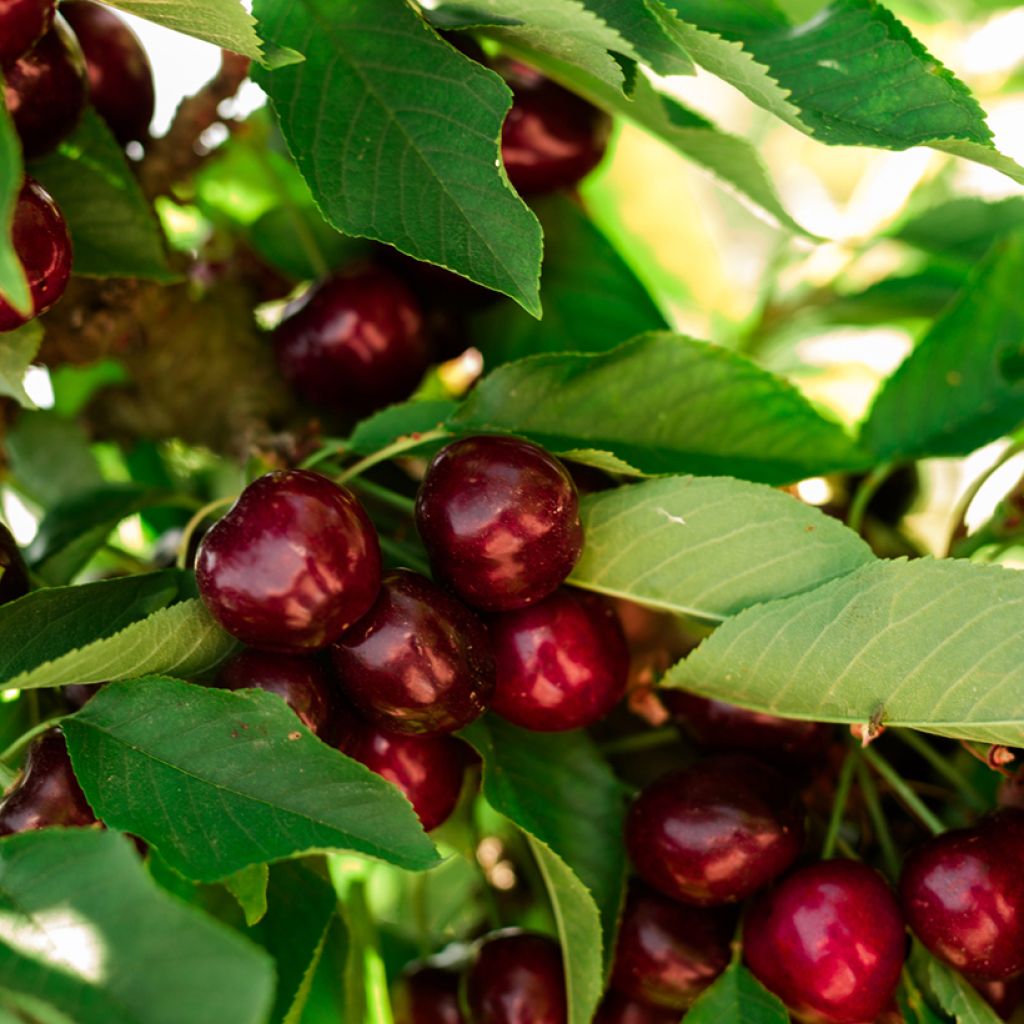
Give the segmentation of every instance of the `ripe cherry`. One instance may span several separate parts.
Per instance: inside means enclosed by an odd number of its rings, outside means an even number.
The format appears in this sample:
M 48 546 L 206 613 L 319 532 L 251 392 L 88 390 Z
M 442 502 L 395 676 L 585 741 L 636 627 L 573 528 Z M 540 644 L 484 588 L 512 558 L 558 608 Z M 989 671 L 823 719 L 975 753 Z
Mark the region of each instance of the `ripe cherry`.
M 13 330 L 52 307 L 63 295 L 71 273 L 72 257 L 71 242 L 63 215 L 49 194 L 34 180 L 26 177 L 15 207 L 12 238 L 14 250 L 22 264 L 29 284 L 33 307 L 31 315 L 25 316 L 0 297 L 0 332 Z
M 460 976 L 457 972 L 429 964 L 417 963 L 404 970 L 397 984 L 392 1001 L 395 1024 L 465 1024 L 459 1005 Z
M 330 655 L 347 698 L 369 719 L 385 730 L 410 734 L 452 732 L 474 721 L 485 710 L 494 686 L 494 665 L 484 624 L 462 604 L 416 572 L 399 569 L 385 576 L 377 600 L 369 611 L 332 646 Z
M 538 731 L 561 731 L 589 726 L 604 717 L 625 694 L 629 668 L 629 652 L 613 606 L 597 595 L 563 588 L 536 604 L 492 617 L 489 623 L 498 676 L 491 707 L 499 714 L 516 725 Z
M 1024 1002 L 1024 975 L 1019 975 L 1011 979 L 987 980 L 968 977 L 967 979 L 972 985 L 994 1009 L 999 1017 L 1005 1020 L 1010 1020 L 1018 1009 Z
M 423 326 L 423 317 L 416 298 L 400 279 L 382 268 L 362 266 L 326 278 L 286 308 L 285 317 L 274 333 L 274 347 L 281 372 L 303 399 L 318 406 L 368 412 L 407 398 L 419 383 L 430 362 L 430 350 Z
M 461 791 L 465 766 L 464 744 L 449 735 L 411 736 L 384 732 L 367 723 L 349 724 L 340 732 L 335 741 L 340 750 L 380 775 L 404 793 L 419 817 L 424 829 L 429 832 L 446 821 L 455 808 Z
M 609 992 L 602 1002 L 594 1018 L 593 1024 L 679 1024 L 679 1011 L 635 1000 L 615 992 Z
M 935 956 L 956 968 L 979 979 L 1004 979 L 1024 971 L 1024 874 L 1020 871 L 1024 854 L 1024 811 L 1007 807 L 982 819 L 973 827 L 949 831 L 924 843 L 908 856 L 903 869 L 900 886 L 903 907 L 912 930 Z
M 802 867 L 752 902 L 746 917 L 743 936 L 746 961 L 755 976 L 794 1011 L 828 1024 L 859 1024 L 877 1019 L 890 1004 L 902 970 L 906 938 L 903 918 L 893 893 L 879 874 L 866 865 L 848 860 L 831 860 Z
M 679 1011 L 687 1009 L 701 992 L 713 982 L 729 963 L 734 917 L 731 911 L 687 906 L 668 899 L 644 885 L 635 883 L 630 889 L 620 927 L 611 979 L 612 988 L 624 995 L 654 1005 Z
M 78 711 L 97 693 L 104 684 L 100 683 L 93 684 L 67 684 L 62 689 L 64 699 L 73 711 Z
M 95 823 L 96 819 L 74 774 L 63 734 L 59 729 L 51 729 L 39 736 L 29 747 L 23 774 L 0 804 L 0 836 L 53 826 L 85 826 Z
M 612 121 L 604 112 L 530 68 L 516 62 L 507 62 L 499 69 L 513 93 L 513 103 L 503 125 L 501 147 L 502 158 L 510 182 L 520 192 L 537 194 L 568 188 L 576 184 L 600 163 L 606 150 Z
M 487 436 L 463 439 L 447 446 L 431 462 L 417 497 L 415 517 L 436 575 L 471 606 L 490 611 L 505 611 L 532 604 L 553 592 L 570 573 L 581 553 L 583 539 L 576 490 L 568 473 L 558 461 L 538 446 L 512 438 Z
M 204 537 L 197 556 L 196 574 L 201 596 L 214 617 L 229 632 L 247 644 L 260 649 L 299 653 L 325 647 L 368 610 L 379 591 L 381 570 L 379 544 L 373 526 L 352 494 L 316 473 L 300 470 L 269 473 L 249 485 L 229 512 Z
M 567 1024 L 567 1004 L 562 953 L 559 944 L 551 938 L 537 934 L 511 929 L 491 934 L 482 940 L 468 969 L 465 981 L 466 1003 L 472 1024 Z
M 645 788 L 633 803 L 627 820 L 626 840 L 631 859 L 642 877 L 668 896 L 693 905 L 710 906 L 743 900 L 787 870 L 801 852 L 804 836 L 804 814 L 799 799 L 785 779 L 767 765 L 744 755 L 710 757 L 683 771 L 672 772 Z
M 61 12 L 73 29 L 81 46 L 87 65 L 91 102 L 122 145 L 134 140 L 145 140 L 154 112 L 155 100 L 153 76 L 149 60 L 138 38 L 125 21 L 106 6 L 86 0 L 64 0 L 61 5 Z
M 249 649 L 231 659 L 222 671 L 219 680 L 219 685 L 230 690 L 257 688 L 279 695 L 308 729 L 318 736 L 323 736 L 331 719 L 332 705 L 332 689 L 329 677 L 324 669 L 314 658 Z
M 29 589 L 29 582 L 27 568 L 16 542 L 7 527 L 0 523 L 0 605 L 10 602 L 26 594 Z
M 0 68 L 6 68 L 25 54 L 52 26 L 56 8 L 56 0 L 0 0 Z
M 25 158 L 32 159 L 50 152 L 73 131 L 87 102 L 88 83 L 85 60 L 76 38 L 62 17 L 58 14 L 51 28 L 34 47 L 5 71 L 5 103 L 21 141 Z

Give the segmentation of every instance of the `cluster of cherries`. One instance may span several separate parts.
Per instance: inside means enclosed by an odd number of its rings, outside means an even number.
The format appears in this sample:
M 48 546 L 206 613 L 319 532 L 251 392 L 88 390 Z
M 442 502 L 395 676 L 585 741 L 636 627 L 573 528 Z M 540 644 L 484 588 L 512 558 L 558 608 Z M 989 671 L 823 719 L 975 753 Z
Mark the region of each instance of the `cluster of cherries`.
M 154 107 L 154 89 L 150 65 L 141 44 L 122 19 L 104 5 L 85 0 L 63 0 L 58 15 L 56 0 L 5 0 L 0 5 L 0 69 L 4 77 L 4 100 L 27 160 L 48 155 L 73 131 L 90 100 L 122 144 L 146 138 Z M 12 330 L 51 308 L 62 296 L 71 273 L 72 253 L 66 222 L 56 203 L 37 181 L 27 175 L 14 209 L 12 238 L 14 250 L 23 265 L 30 289 L 33 310 L 26 316 L 0 298 L 0 332 Z

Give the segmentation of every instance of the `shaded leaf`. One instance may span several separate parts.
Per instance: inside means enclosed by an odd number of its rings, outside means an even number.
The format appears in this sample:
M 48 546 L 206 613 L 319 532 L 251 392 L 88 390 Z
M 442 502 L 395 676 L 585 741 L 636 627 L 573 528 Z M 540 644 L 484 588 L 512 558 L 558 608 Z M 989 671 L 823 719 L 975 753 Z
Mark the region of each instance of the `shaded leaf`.
M 958 1024 L 998 1024 L 1002 1019 L 975 989 L 957 972 L 930 956 L 928 964 L 928 979 L 935 996 L 942 1008 L 954 1017 Z
M 962 263 L 973 264 L 985 256 L 995 240 L 1008 233 L 1024 228 L 1024 197 L 1015 196 L 996 201 L 990 201 L 974 196 L 962 196 L 936 205 L 911 218 L 893 233 L 892 237 L 927 252 Z
M 345 444 L 346 448 L 359 455 L 373 454 L 403 437 L 419 433 L 425 433 L 439 427 L 459 407 L 457 402 L 445 400 L 413 400 L 385 408 L 357 424 L 351 436 Z
M 14 482 L 20 491 L 47 509 L 72 494 L 84 492 L 104 483 L 97 460 L 90 450 L 88 439 L 79 423 L 49 411 L 22 412 L 5 437 L 5 446 Z
M 268 894 L 269 870 L 267 864 L 254 864 L 242 869 L 224 880 L 224 885 L 238 903 L 243 912 L 247 926 L 252 927 L 265 917 L 268 907 Z
M 0 111 L 0 298 L 5 299 L 19 311 L 27 315 L 33 308 L 28 282 L 21 263 L 14 251 L 11 233 L 14 212 L 23 181 L 22 155 L 20 142 L 5 105 Z
M 734 961 L 714 983 L 701 994 L 686 1015 L 687 1024 L 720 1024 L 727 1021 L 731 1024 L 788 1024 L 790 1017 L 785 1005 L 775 996 L 762 986 L 752 974 L 740 963 Z

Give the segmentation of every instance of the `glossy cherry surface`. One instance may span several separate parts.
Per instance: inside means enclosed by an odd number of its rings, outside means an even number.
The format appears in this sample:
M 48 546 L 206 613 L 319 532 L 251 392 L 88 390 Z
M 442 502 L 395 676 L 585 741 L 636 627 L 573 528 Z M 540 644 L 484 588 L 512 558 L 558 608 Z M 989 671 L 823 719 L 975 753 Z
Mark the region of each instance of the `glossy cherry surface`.
M 626 844 L 633 862 L 642 877 L 668 896 L 695 905 L 711 906 L 745 899 L 787 870 L 801 852 L 804 836 L 804 811 L 793 786 L 767 765 L 745 755 L 723 755 L 706 759 L 685 770 L 672 772 L 646 787 L 632 804 L 626 824 Z
M 576 489 L 563 465 L 538 446 L 512 438 L 484 436 L 464 439 L 447 446 L 432 460 L 417 496 L 416 521 L 437 577 L 473 607 L 491 611 L 505 611 L 531 604 L 553 592 L 570 573 L 581 553 L 583 540 Z
M 502 158 L 510 181 L 517 190 L 526 193 L 545 193 L 573 186 L 594 169 L 604 156 L 612 123 L 607 114 L 535 71 L 521 64 L 509 62 L 501 66 L 501 73 L 513 91 L 513 103 L 503 126 L 501 144 Z
M 763 984 L 781 998 L 791 1009 L 813 1020 L 838 1024 L 860 1024 L 877 1019 L 890 1004 L 902 969 L 906 939 L 904 923 L 896 898 L 880 875 L 864 864 L 847 860 L 829 860 L 801 868 L 752 902 L 744 924 L 744 952 L 748 966 Z
M 924 843 L 907 857 L 901 877 L 900 890 L 905 914 L 914 933 L 933 954 L 963 972 L 984 979 L 1009 978 L 1024 969 L 1024 811 L 1008 807 L 982 819 L 973 827 L 949 831 Z
M 56 9 L 56 0 L 0 0 L 0 68 L 5 68 L 23 56 L 51 27 Z
M 457 972 L 428 964 L 416 964 L 403 972 L 396 986 L 392 999 L 395 1024 L 465 1024 L 459 1005 L 460 976 Z
M 88 85 L 85 60 L 76 38 L 62 17 L 58 14 L 51 28 L 35 46 L 5 71 L 5 102 L 21 141 L 25 157 L 30 159 L 44 155 L 52 150 L 73 131 L 87 102 Z
M 14 249 L 23 266 L 29 284 L 33 307 L 32 316 L 26 317 L 0 297 L 0 332 L 12 330 L 52 307 L 63 295 L 71 273 L 72 261 L 71 242 L 63 215 L 49 194 L 34 179 L 26 178 L 15 206 L 12 237 Z
M 446 821 L 456 806 L 463 782 L 465 763 L 464 744 L 449 735 L 411 736 L 384 732 L 367 723 L 355 725 L 347 723 L 334 742 L 344 753 L 357 760 L 399 788 L 409 800 L 418 815 L 425 830 L 430 831 Z
M 331 647 L 331 656 L 343 691 L 360 712 L 383 729 L 407 734 L 452 732 L 474 721 L 486 708 L 494 687 L 494 664 L 484 624 L 460 602 L 416 572 L 399 569 L 386 575 L 374 606 Z
M 501 716 L 522 727 L 538 731 L 561 731 L 585 727 L 603 718 L 624 695 L 628 679 L 629 653 L 617 615 L 610 603 L 597 595 L 563 588 L 534 605 L 494 616 L 488 621 L 498 674 L 491 707 Z
M 39 736 L 29 747 L 23 774 L 0 804 L 0 836 L 53 826 L 85 826 L 94 823 L 96 819 L 74 774 L 63 734 L 59 729 L 51 729 Z
M 146 139 L 155 104 L 154 82 L 150 62 L 138 38 L 122 18 L 106 6 L 86 0 L 63 0 L 60 12 L 70 24 L 79 41 L 87 64 L 90 100 L 121 143 Z
M 713 982 L 729 963 L 734 917 L 731 911 L 687 906 L 669 899 L 641 884 L 633 884 L 628 895 L 619 932 L 611 980 L 612 987 L 622 994 L 641 1001 L 678 1011 L 685 1010 Z
M 593 1024 L 679 1024 L 679 1011 L 646 1003 L 628 997 L 616 992 L 609 992 L 603 1000 L 593 1020 Z
M 465 979 L 466 1002 L 472 1024 L 567 1024 L 567 1004 L 562 954 L 559 944 L 547 936 L 516 930 L 505 930 L 485 937 L 478 947 Z
M 27 568 L 19 548 L 13 536 L 5 525 L 0 522 L 0 605 L 14 600 L 29 592 L 29 583 Z
M 378 593 L 381 576 L 379 543 L 373 526 L 352 494 L 317 473 L 298 470 L 269 473 L 249 485 L 229 512 L 204 537 L 197 556 L 196 573 L 201 597 L 223 627 L 248 645 L 262 649 L 296 653 L 325 647 L 369 610 Z
M 230 690 L 257 688 L 279 695 L 309 730 L 322 737 L 331 721 L 332 703 L 332 687 L 328 674 L 318 661 L 310 657 L 249 649 L 231 659 L 220 674 L 219 685 Z
M 274 345 L 280 371 L 302 398 L 317 406 L 367 412 L 407 398 L 419 383 L 430 361 L 430 349 L 423 325 L 423 316 L 416 298 L 399 278 L 379 267 L 363 266 L 324 279 L 286 309 L 285 317 L 274 332 Z

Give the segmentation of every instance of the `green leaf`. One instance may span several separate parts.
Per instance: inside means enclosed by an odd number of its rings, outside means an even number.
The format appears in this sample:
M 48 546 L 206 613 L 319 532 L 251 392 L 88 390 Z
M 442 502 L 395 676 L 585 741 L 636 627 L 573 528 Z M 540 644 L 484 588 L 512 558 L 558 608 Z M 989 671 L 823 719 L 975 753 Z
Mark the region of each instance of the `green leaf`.
M 95 457 L 90 450 L 88 439 L 79 423 L 49 411 L 22 412 L 4 440 L 14 482 L 18 489 L 46 509 L 53 506 L 71 494 L 83 492 L 103 484 L 103 478 Z
M 17 329 L 0 334 L 0 395 L 14 399 L 21 407 L 35 410 L 35 406 L 25 390 L 24 383 L 25 374 L 36 356 L 42 341 L 42 328 L 38 321 L 34 320 Z
M 268 909 L 268 893 L 269 869 L 266 864 L 253 864 L 240 870 L 226 878 L 223 883 L 242 909 L 247 926 L 252 927 L 264 918 Z
M 703 992 L 686 1014 L 687 1024 L 720 1024 L 726 1020 L 731 1024 L 788 1024 L 790 1019 L 787 1009 L 781 1001 L 762 986 L 743 965 L 735 961 L 712 985 Z
M 955 303 L 950 306 L 882 388 L 871 409 L 861 435 L 862 445 L 882 459 L 966 454 L 1012 430 L 1022 421 L 1021 402 L 1024 397 L 1024 293 L 1019 286 L 1024 269 L 1024 231 L 998 242 L 990 257 L 977 269 Z
M 135 277 L 167 282 L 178 278 L 168 265 L 161 230 L 155 216 L 126 160 L 122 149 L 98 114 L 90 106 L 84 113 L 76 129 L 53 154 L 32 162 L 29 169 L 58 203 L 68 224 L 73 245 L 74 273 L 100 277 Z
M 372 454 L 403 437 L 431 431 L 440 426 L 459 407 L 457 402 L 444 400 L 413 400 L 385 408 L 357 424 L 351 436 L 346 443 L 346 448 L 357 454 L 364 455 Z
M 587 544 L 570 580 L 576 585 L 673 612 L 717 621 L 760 602 L 809 590 L 875 560 L 867 544 L 838 521 L 776 489 L 726 478 L 675 477 L 648 481 L 584 497 L 581 512 Z
M 1013 570 L 960 560 L 938 561 L 876 561 L 810 592 L 750 608 L 724 623 L 695 651 L 670 671 L 665 683 L 779 716 L 823 721 L 909 727 L 953 738 L 1016 745 L 1024 728 L 1024 642 L 1016 625 L 1024 600 L 1024 576 Z
M 28 314 L 32 309 L 32 301 L 28 282 L 23 267 L 14 250 L 11 233 L 14 213 L 23 178 L 21 145 L 5 105 L 0 111 L 0 299 L 6 300 L 21 313 Z M 0 87 L 4 81 L 0 74 Z
M 727 474 L 766 483 L 785 483 L 821 473 L 865 466 L 866 459 L 839 425 L 820 416 L 795 387 L 724 348 L 665 333 L 651 333 L 602 355 L 541 355 L 499 368 L 482 380 L 450 422 L 457 431 L 518 432 L 555 452 L 586 448 L 609 452 L 646 474 L 689 472 L 710 475 Z
M 869 325 L 907 319 L 934 319 L 957 295 L 965 284 L 965 274 L 958 270 L 935 264 L 927 266 L 917 273 L 894 276 L 882 279 L 859 292 L 840 295 L 821 310 L 822 317 L 828 322 L 864 325 Z
M 933 206 L 907 221 L 892 234 L 894 238 L 929 253 L 961 263 L 973 264 L 983 259 L 996 239 L 1019 229 L 1024 229 L 1024 197 L 1015 196 L 996 201 L 990 201 L 974 196 L 962 196 Z
M 324 276 L 327 271 L 348 265 L 366 255 L 367 243 L 341 234 L 327 223 L 314 205 L 310 204 L 302 207 L 278 208 L 267 212 L 252 225 L 248 233 L 248 239 L 257 252 L 272 266 L 296 280 L 308 280 Z
M 499 78 L 440 40 L 403 0 L 352 0 L 341 7 L 329 0 L 257 0 L 255 10 L 270 39 L 305 52 L 305 63 L 256 76 L 270 96 L 286 139 L 323 215 L 343 233 L 383 241 L 416 258 L 438 264 L 511 297 L 539 316 L 538 280 L 541 254 L 541 230 L 533 214 L 511 189 L 501 169 L 498 140 L 512 94 Z
M 152 678 L 104 687 L 79 713 L 63 722 L 78 779 L 96 813 L 108 824 L 141 836 L 157 848 L 169 865 L 188 878 L 203 881 L 220 880 L 250 865 L 280 860 L 317 849 L 351 849 L 412 870 L 431 867 L 439 858 L 408 802 L 394 786 L 310 734 L 278 696 L 255 690 L 234 692 L 197 686 L 172 679 Z
M 607 350 L 643 332 L 667 328 L 666 320 L 627 264 L 576 203 L 559 196 L 534 205 L 546 235 L 541 291 L 545 317 L 538 321 L 516 307 L 502 303 L 491 308 L 476 319 L 473 330 L 489 366 L 541 352 L 598 352 Z
M 460 733 L 477 749 L 484 761 L 483 791 L 490 804 L 528 834 L 549 891 L 565 958 L 570 1024 L 589 1024 L 603 989 L 605 960 L 611 955 L 626 866 L 620 837 L 624 810 L 622 788 L 589 739 L 581 732 L 548 734 L 524 731 L 489 715 Z M 586 793 L 587 814 L 580 814 L 580 795 Z
M 941 1007 L 955 1018 L 958 1024 L 999 1024 L 1001 1018 L 975 989 L 958 973 L 930 956 L 928 963 L 928 977 L 929 983 Z
M 129 840 L 106 831 L 49 829 L 6 837 L 0 845 L 0 986 L 44 1000 L 81 1024 L 262 1024 L 271 1004 L 274 977 L 268 957 L 236 933 L 162 892 L 148 876 Z

